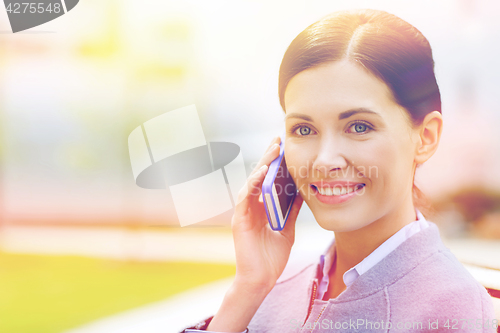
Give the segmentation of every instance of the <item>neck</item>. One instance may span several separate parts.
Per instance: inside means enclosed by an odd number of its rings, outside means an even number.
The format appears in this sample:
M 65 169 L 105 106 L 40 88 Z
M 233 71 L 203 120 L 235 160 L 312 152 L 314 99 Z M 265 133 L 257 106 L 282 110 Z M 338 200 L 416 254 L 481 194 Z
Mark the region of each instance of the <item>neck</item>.
M 389 238 L 406 225 L 416 220 L 416 216 L 414 207 L 411 199 L 408 204 L 403 205 L 403 208 L 390 213 L 362 228 L 357 230 L 346 232 L 335 232 L 335 249 L 336 253 L 335 270 L 335 274 L 338 281 L 345 272 L 359 263 Z

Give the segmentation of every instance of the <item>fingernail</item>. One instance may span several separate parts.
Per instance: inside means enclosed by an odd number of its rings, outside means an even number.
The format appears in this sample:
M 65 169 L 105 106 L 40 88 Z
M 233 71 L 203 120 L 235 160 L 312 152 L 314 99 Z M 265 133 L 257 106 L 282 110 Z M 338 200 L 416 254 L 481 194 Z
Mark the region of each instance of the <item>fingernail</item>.
M 267 165 L 264 165 L 260 167 L 259 171 L 262 172 L 267 169 Z

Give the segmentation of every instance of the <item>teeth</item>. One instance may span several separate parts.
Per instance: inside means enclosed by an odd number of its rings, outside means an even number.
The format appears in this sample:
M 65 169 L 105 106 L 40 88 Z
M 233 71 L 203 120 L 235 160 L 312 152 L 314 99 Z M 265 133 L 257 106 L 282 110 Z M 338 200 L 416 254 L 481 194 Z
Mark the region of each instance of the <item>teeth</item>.
M 315 186 L 318 191 L 321 195 L 331 196 L 335 196 L 344 195 L 350 193 L 363 187 L 364 187 L 364 184 L 359 184 L 354 187 L 342 187 L 336 186 L 333 188 L 327 187 L 323 188 L 319 188 Z

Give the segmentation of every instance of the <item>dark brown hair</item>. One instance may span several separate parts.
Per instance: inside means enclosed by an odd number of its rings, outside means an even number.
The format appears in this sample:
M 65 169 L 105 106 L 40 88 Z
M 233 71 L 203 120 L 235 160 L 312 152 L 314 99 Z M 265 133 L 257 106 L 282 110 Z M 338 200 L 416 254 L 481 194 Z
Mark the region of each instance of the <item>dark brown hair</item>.
M 429 43 L 422 33 L 410 24 L 396 16 L 383 11 L 366 9 L 336 12 L 327 16 L 307 27 L 291 42 L 284 55 L 279 71 L 279 98 L 282 108 L 286 113 L 284 96 L 287 85 L 292 78 L 303 70 L 329 62 L 347 59 L 360 65 L 387 84 L 396 102 L 406 110 L 414 126 L 421 124 L 425 116 L 432 111 L 441 111 L 441 98 L 434 72 L 434 63 Z M 421 191 L 414 184 L 414 204 L 425 210 L 427 203 Z

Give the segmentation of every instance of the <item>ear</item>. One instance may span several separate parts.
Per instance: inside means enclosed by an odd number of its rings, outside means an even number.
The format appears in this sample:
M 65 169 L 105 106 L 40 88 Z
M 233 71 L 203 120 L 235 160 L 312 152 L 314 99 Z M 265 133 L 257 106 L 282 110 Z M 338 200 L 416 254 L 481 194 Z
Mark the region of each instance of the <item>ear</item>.
M 415 154 L 415 160 L 416 164 L 422 164 L 430 158 L 434 153 L 436 151 L 439 144 L 442 128 L 443 122 L 441 113 L 438 111 L 433 111 L 426 115 L 422 123 L 418 128 L 419 139 L 417 143 Z

